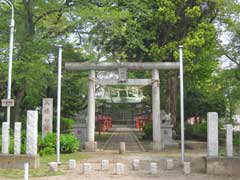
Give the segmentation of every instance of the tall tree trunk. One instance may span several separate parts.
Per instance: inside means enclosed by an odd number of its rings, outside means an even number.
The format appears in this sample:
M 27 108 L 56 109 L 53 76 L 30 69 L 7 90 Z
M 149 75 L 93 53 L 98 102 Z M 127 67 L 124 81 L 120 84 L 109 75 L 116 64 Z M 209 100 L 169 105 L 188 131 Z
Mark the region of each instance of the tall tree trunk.
M 14 124 L 15 122 L 19 122 L 20 120 L 20 116 L 21 110 L 20 106 L 25 93 L 24 90 L 25 89 L 22 89 L 17 91 L 15 105 L 13 115 L 13 120 Z
M 176 104 L 177 98 L 176 100 L 177 96 L 177 73 L 172 71 L 169 72 L 168 81 L 168 97 L 166 103 L 166 109 L 167 113 L 171 113 L 172 123 L 174 127 L 175 128 L 176 128 L 176 124 L 178 123 L 176 123 L 177 113 L 176 108 L 177 102 Z
M 31 41 L 32 38 L 34 34 L 35 30 L 33 20 L 33 0 L 22 0 L 22 1 L 24 5 L 24 9 L 25 15 L 24 13 L 25 25 L 25 33 L 26 41 Z M 16 100 L 14 109 L 13 114 L 13 122 L 18 122 L 20 119 L 21 108 L 20 107 L 25 94 L 25 86 L 22 86 L 22 88 L 19 88 L 16 92 Z
M 25 28 L 27 33 L 26 35 L 31 38 L 34 34 L 35 31 L 33 19 L 33 0 L 23 0 L 24 8 L 26 22 L 25 20 Z

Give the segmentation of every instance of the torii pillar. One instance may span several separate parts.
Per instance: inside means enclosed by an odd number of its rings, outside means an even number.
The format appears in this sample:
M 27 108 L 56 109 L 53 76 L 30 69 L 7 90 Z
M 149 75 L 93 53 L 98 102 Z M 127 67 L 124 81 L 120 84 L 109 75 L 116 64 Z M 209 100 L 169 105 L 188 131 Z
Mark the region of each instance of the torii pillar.
M 158 69 L 153 69 L 152 72 L 152 77 L 153 81 L 152 88 L 152 118 L 153 136 L 153 151 L 160 151 L 163 147 L 162 137 L 161 128 L 160 111 L 160 88 L 159 73 Z
M 95 76 L 95 72 L 94 70 L 90 70 L 89 76 L 88 87 L 88 117 L 87 115 L 88 133 L 87 131 L 88 135 L 87 137 L 88 141 L 86 142 L 85 143 L 85 147 L 86 151 L 91 152 L 95 152 L 97 149 L 97 143 L 95 140 L 95 81 L 94 83 Z

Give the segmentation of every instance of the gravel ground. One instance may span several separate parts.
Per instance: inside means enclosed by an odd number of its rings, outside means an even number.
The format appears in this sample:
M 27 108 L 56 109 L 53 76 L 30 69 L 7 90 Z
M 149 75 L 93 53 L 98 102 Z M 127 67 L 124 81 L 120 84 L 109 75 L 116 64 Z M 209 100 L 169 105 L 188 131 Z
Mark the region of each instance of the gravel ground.
M 64 175 L 47 177 L 29 178 L 31 180 L 86 180 L 109 180 L 113 179 L 122 180 L 153 180 L 157 179 L 166 180 L 240 180 L 240 177 L 209 176 L 200 171 L 204 170 L 203 169 L 203 162 L 201 157 L 204 155 L 204 152 L 194 151 L 190 151 L 186 153 L 186 159 L 192 162 L 193 166 L 192 168 L 193 172 L 191 175 L 184 175 L 182 171 L 180 160 L 180 153 L 176 151 L 168 151 L 160 153 L 128 153 L 121 155 L 115 152 L 101 152 L 93 153 L 90 159 L 82 161 L 78 161 L 76 170 L 67 170 L 65 164 L 59 168 L 64 172 Z M 84 162 L 92 163 L 93 167 L 92 174 L 88 175 L 84 175 L 82 171 L 82 167 Z M 116 175 L 114 167 L 117 162 L 125 164 L 125 175 Z M 149 162 L 157 162 L 158 164 L 159 170 L 157 175 L 149 175 Z M 100 171 L 100 161 L 107 158 L 110 162 L 110 169 L 107 171 Z M 173 158 L 175 166 L 173 170 L 166 170 L 164 163 L 166 160 L 166 158 Z M 140 159 L 141 166 L 139 171 L 133 171 L 131 167 L 131 161 L 134 159 Z M 6 178 L 0 178 L 2 180 L 11 180 Z

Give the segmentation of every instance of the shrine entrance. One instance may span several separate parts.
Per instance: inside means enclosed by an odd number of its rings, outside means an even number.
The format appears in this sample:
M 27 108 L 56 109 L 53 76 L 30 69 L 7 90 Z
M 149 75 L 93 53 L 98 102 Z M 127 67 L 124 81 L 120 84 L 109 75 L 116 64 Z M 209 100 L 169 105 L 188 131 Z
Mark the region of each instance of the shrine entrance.
M 134 128 L 134 122 L 133 113 L 129 111 L 125 110 L 120 110 L 122 111 L 116 111 L 112 113 L 112 126 L 115 127 L 125 127 Z
M 126 94 L 135 94 L 133 89 L 124 89 L 119 87 L 129 86 L 136 87 L 140 89 L 139 87 L 152 86 L 152 110 L 153 136 L 153 145 L 152 147 L 154 151 L 160 151 L 163 147 L 162 133 L 160 115 L 160 89 L 159 70 L 172 70 L 180 68 L 180 63 L 176 62 L 166 62 L 152 63 L 148 62 L 142 63 L 131 63 L 127 62 L 121 63 L 109 63 L 105 62 L 95 63 L 88 63 L 66 63 L 64 67 L 68 70 L 90 70 L 89 74 L 88 93 L 88 110 L 87 127 L 88 125 L 87 140 L 89 140 L 85 143 L 85 147 L 87 151 L 96 151 L 97 147 L 97 142 L 95 142 L 95 112 L 96 90 L 96 86 L 99 85 L 103 87 L 114 86 L 114 89 L 118 93 L 113 99 L 112 95 L 108 100 L 114 103 L 118 103 L 123 101 L 128 104 L 137 99 L 136 97 L 127 96 L 127 98 L 121 98 L 121 91 L 126 91 Z M 128 79 L 128 71 L 132 71 L 135 70 L 152 70 L 152 77 L 149 79 Z M 95 74 L 95 71 L 111 71 L 113 70 L 118 71 L 118 79 L 98 79 Z M 128 117 L 123 121 L 116 121 L 117 124 L 125 123 L 125 124 L 129 122 Z M 109 90 L 105 90 L 104 93 L 111 93 L 111 89 Z M 115 116 L 121 116 L 119 112 L 115 112 Z M 138 100 L 141 100 L 141 97 L 138 91 Z M 117 89 L 115 86 L 118 86 Z M 124 113 L 121 115 L 124 116 Z

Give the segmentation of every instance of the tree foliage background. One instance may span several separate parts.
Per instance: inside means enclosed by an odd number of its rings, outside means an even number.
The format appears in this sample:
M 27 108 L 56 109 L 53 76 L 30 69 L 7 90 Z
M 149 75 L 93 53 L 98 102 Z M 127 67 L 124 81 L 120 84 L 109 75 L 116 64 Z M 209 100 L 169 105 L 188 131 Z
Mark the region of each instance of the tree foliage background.
M 14 49 L 12 96 L 16 101 L 15 106 L 12 110 L 12 122 L 19 121 L 24 121 L 26 110 L 39 108 L 43 97 L 53 97 L 56 104 L 57 58 L 57 51 L 56 44 L 63 44 L 64 49 L 63 56 L 63 62 L 76 61 L 82 62 L 87 61 L 98 61 L 102 59 L 109 61 L 156 62 L 178 61 L 178 45 L 184 45 L 185 105 L 186 117 L 195 116 L 205 117 L 208 111 L 218 111 L 222 117 L 230 118 L 239 103 L 239 60 L 238 56 L 239 40 L 239 4 L 233 0 L 207 0 L 133 0 L 129 1 L 119 0 L 92 0 L 88 1 L 60 0 L 15 0 L 14 3 L 16 27 Z M 82 109 L 86 108 L 87 86 L 87 72 L 74 73 L 63 70 L 62 98 L 62 116 L 71 117 Z M 178 105 L 179 83 L 177 71 L 160 72 L 161 82 L 161 108 L 171 113 L 175 125 L 177 124 L 179 104 Z M 1 51 L 0 58 L 0 95 L 1 99 L 6 97 L 8 59 L 8 49 L 10 8 L 1 3 L 0 20 Z M 219 68 L 219 58 L 224 55 L 236 64 L 238 68 L 225 70 Z M 232 36 L 227 44 L 219 41 L 220 30 L 226 31 Z M 137 72 L 130 75 L 138 77 L 150 77 L 151 72 Z M 49 63 L 48 58 L 49 54 L 55 54 L 55 61 Z M 144 93 L 151 97 L 151 91 L 147 88 Z

